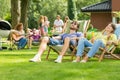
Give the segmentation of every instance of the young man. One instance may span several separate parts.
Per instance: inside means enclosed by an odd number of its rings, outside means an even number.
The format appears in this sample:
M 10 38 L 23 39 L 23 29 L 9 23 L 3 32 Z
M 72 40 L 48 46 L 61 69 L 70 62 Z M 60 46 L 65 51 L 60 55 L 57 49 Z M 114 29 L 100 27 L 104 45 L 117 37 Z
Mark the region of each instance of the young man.
M 31 59 L 29 60 L 32 62 L 36 62 L 41 61 L 41 56 L 46 49 L 47 48 L 47 44 L 52 45 L 64 44 L 61 51 L 60 56 L 58 56 L 58 58 L 54 61 L 60 63 L 61 63 L 62 59 L 62 57 L 65 53 L 68 47 L 69 47 L 69 43 L 71 45 L 75 45 L 76 39 L 80 37 L 81 37 L 85 36 L 80 32 L 77 32 L 79 24 L 78 26 L 78 23 L 75 21 L 74 21 L 71 23 L 70 30 L 69 34 L 65 34 L 67 33 L 63 34 L 59 35 L 60 36 L 52 37 L 53 38 L 45 37 L 43 38 L 41 43 L 39 47 L 38 53 Z

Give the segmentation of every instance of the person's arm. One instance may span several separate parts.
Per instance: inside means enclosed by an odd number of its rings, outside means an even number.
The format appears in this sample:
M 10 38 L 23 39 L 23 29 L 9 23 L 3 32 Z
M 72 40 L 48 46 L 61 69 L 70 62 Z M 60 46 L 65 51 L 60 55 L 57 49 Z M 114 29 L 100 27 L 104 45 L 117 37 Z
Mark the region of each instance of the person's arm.
M 64 27 L 64 23 L 61 19 L 61 25 L 59 25 L 63 27 L 62 28 Z
M 61 36 L 56 36 L 51 38 L 56 39 L 60 40 L 61 38 Z
M 53 28 L 54 28 L 58 27 L 56 25 L 56 19 L 54 22 Z
M 82 38 L 84 38 L 84 34 L 80 32 L 77 34 L 76 40 L 78 40 Z
M 118 44 L 117 36 L 114 34 L 113 33 L 110 37 L 110 39 L 107 43 L 107 45 L 109 45 L 113 43 L 114 44 Z
M 12 38 L 16 41 L 17 41 L 24 37 L 25 36 L 18 36 L 17 38 L 16 34 L 12 34 Z

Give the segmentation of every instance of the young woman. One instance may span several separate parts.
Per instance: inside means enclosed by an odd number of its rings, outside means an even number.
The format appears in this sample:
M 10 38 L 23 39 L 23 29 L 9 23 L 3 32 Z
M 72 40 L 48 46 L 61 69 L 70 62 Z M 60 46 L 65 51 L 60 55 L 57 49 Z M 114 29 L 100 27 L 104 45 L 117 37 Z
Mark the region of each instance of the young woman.
M 75 60 L 72 62 L 79 62 L 80 60 L 80 58 L 83 54 L 84 48 L 87 47 L 91 47 L 89 51 L 83 59 L 83 60 L 80 61 L 85 63 L 86 62 L 87 62 L 90 57 L 94 56 L 96 52 L 97 52 L 100 47 L 106 48 L 104 47 L 108 44 L 112 44 L 110 43 L 117 41 L 117 38 L 115 34 L 113 34 L 115 30 L 115 25 L 113 23 L 109 23 L 111 24 L 108 24 L 102 33 L 98 35 L 94 38 L 92 39 L 94 39 L 94 43 L 92 43 L 85 38 L 80 39 L 78 43 L 78 46 L 76 56 L 77 56 Z
M 44 36 L 45 35 L 44 26 L 45 20 L 44 22 L 44 17 L 45 16 L 41 15 L 38 22 L 38 27 L 40 28 L 40 32 L 41 36 Z
M 66 27 L 68 27 L 68 23 L 70 23 L 69 17 L 67 16 L 65 16 L 63 28 L 63 32 L 62 30 L 63 34 L 67 29 L 67 32 L 69 28 Z
M 12 31 L 11 34 L 12 39 L 18 42 L 18 46 L 17 44 L 18 48 L 19 49 L 20 49 L 24 48 L 27 43 L 27 39 L 25 37 L 25 33 L 23 29 L 23 25 L 24 24 L 20 23 L 16 25 L 15 30 Z
M 48 21 L 48 17 L 46 16 L 44 16 L 44 29 L 45 35 L 48 35 L 48 29 L 50 22 Z

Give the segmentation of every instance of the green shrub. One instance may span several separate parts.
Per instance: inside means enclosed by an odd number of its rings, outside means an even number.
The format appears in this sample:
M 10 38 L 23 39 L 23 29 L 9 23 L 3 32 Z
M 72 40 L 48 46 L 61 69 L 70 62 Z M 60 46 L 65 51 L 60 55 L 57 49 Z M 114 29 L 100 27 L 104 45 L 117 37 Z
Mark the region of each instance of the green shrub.
M 11 17 L 10 13 L 8 13 L 4 16 L 4 20 L 8 21 L 10 24 L 12 20 Z

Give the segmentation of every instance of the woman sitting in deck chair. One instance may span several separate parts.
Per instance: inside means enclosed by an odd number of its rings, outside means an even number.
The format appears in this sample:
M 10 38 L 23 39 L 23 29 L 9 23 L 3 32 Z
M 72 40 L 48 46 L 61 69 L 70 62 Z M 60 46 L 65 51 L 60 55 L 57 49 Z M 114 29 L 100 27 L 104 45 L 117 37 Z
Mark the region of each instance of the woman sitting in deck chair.
M 96 52 L 97 52 L 100 47 L 105 48 L 107 44 L 108 45 L 109 45 L 113 43 L 113 42 L 117 42 L 117 38 L 115 34 L 114 33 L 114 32 L 116 28 L 114 24 L 113 23 L 109 23 L 111 24 L 108 24 L 102 33 L 98 35 L 94 38 L 92 39 L 94 39 L 94 43 L 92 43 L 85 38 L 80 39 L 78 43 L 78 46 L 76 56 L 77 56 L 75 60 L 72 62 L 79 62 L 79 61 L 84 63 L 87 62 L 90 57 L 94 56 Z M 80 57 L 82 56 L 84 51 L 84 47 L 91 47 L 89 51 L 85 56 L 83 59 L 83 60 L 80 61 Z
M 23 29 L 23 25 L 24 24 L 20 23 L 16 25 L 15 30 L 12 30 L 10 34 L 11 39 L 15 41 L 15 42 L 19 42 L 17 44 L 18 49 L 20 49 L 24 48 L 27 43 L 27 39 L 25 37 L 25 33 Z M 14 43 L 13 42 L 13 44 L 14 44 Z
M 69 34 L 65 34 L 67 33 L 63 34 L 59 35 L 61 36 L 56 36 L 51 38 L 49 37 L 45 37 L 43 38 L 39 47 L 38 53 L 31 59 L 29 60 L 32 62 L 36 62 L 41 61 L 41 56 L 46 49 L 47 48 L 47 44 L 51 45 L 55 45 L 64 44 L 62 48 L 61 53 L 55 61 L 56 62 L 61 63 L 63 55 L 64 55 L 66 51 L 69 46 L 69 43 L 71 45 L 75 45 L 75 41 L 77 41 L 75 39 L 79 37 L 83 37 L 84 35 L 80 32 L 76 32 L 79 26 L 77 22 L 75 21 L 74 20 L 71 24 L 70 30 Z
M 33 30 L 29 29 L 28 30 L 28 36 L 29 34 L 28 39 L 28 46 L 30 50 L 32 46 L 32 44 L 35 45 L 37 45 L 33 43 L 38 43 L 39 46 L 41 36 L 40 31 L 34 28 Z

